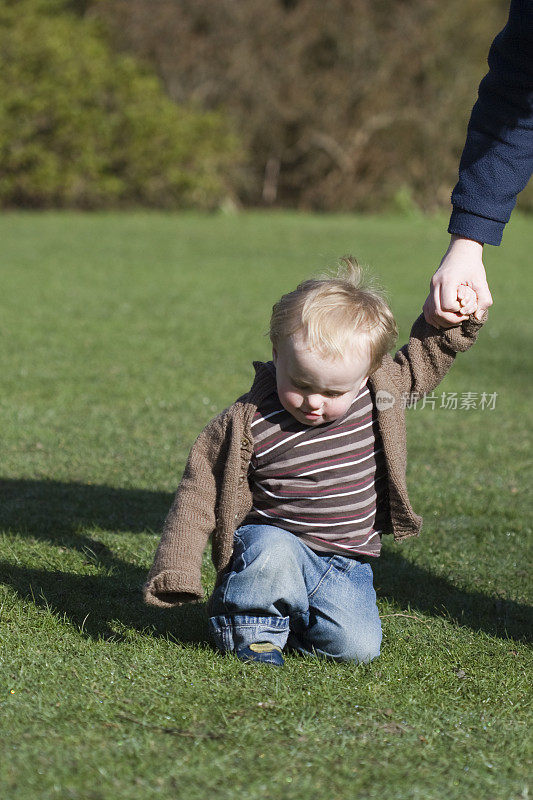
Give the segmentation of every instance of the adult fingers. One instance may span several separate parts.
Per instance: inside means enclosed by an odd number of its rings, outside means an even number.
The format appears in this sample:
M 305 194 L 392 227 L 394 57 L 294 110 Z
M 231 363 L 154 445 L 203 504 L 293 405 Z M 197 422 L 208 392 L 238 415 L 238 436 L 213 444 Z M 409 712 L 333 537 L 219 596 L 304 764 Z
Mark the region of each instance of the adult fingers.
M 424 317 L 429 324 L 438 329 L 446 329 L 457 325 L 464 320 L 468 318 L 468 315 L 456 312 L 445 312 L 441 309 L 435 307 L 435 299 L 431 292 L 425 302 L 423 308 Z
M 487 282 L 476 285 L 475 283 L 473 287 L 476 292 L 478 300 L 478 306 L 474 315 L 477 320 L 480 320 L 483 316 L 485 312 L 493 303 L 493 299 Z
M 439 283 L 440 293 L 440 305 L 443 312 L 458 311 L 460 308 L 460 304 L 457 298 L 459 286 L 461 282 L 458 280 L 444 280 Z
M 440 311 L 440 300 L 438 292 L 431 282 L 430 285 L 430 290 L 423 306 L 423 311 L 426 322 L 431 325 L 438 328 L 439 327 L 438 318 L 437 318 Z

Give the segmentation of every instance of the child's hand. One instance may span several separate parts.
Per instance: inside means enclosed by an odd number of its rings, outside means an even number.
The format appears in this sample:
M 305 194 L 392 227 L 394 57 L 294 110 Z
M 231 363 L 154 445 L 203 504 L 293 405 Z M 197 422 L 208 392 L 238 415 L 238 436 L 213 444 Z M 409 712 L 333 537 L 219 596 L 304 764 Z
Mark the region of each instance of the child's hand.
M 478 302 L 476 292 L 469 286 L 465 284 L 458 285 L 457 294 L 457 300 L 460 305 L 460 309 L 458 313 L 465 316 L 469 316 L 477 310 Z

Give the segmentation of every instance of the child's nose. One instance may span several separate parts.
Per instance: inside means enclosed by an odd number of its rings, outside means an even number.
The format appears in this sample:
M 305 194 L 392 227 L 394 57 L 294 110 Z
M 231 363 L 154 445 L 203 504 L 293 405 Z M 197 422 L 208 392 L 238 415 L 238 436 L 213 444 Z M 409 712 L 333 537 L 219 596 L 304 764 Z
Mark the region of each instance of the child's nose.
M 318 395 L 308 395 L 306 399 L 306 405 L 310 411 L 317 410 L 323 405 L 323 400 L 322 396 Z

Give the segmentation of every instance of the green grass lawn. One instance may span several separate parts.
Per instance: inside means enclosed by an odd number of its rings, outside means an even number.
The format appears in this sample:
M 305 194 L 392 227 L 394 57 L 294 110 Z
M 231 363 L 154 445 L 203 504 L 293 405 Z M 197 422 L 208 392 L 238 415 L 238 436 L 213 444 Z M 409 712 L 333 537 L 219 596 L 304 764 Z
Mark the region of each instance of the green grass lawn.
M 461 356 L 439 390 L 436 406 L 408 410 L 409 484 L 413 507 L 425 516 L 422 537 L 396 546 L 388 538 L 374 574 L 384 632 L 382 656 L 368 666 L 337 664 L 288 655 L 284 670 L 248 665 L 214 652 L 208 644 L 205 604 L 161 612 L 143 606 L 140 591 L 189 448 L 204 423 L 250 386 L 253 359 L 269 359 L 267 328 L 272 302 L 302 279 L 350 251 L 382 277 L 404 339 L 425 298 L 429 279 L 447 245 L 445 218 L 318 216 L 290 213 L 218 215 L 26 213 L 1 217 L 1 397 L 2 463 L 0 513 L 1 544 L 0 797 L 10 800 L 130 800 L 135 797 L 244 799 L 524 800 L 528 797 L 531 655 L 528 649 L 529 461 L 531 418 L 531 221 L 516 215 L 500 248 L 487 248 L 486 263 L 495 305 L 474 349 Z M 478 408 L 440 408 L 442 392 L 474 393 Z M 496 396 L 494 409 L 478 407 L 483 392 Z M 215 574 L 205 553 L 205 587 L 211 587 Z

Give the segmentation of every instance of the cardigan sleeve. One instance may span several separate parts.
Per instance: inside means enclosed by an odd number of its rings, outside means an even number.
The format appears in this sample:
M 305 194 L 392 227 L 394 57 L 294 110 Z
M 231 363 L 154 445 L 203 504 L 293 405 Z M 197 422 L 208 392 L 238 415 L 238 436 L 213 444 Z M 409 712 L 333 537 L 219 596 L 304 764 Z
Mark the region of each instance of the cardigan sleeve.
M 478 98 L 473 108 L 459 168 L 459 180 L 452 193 L 453 210 L 448 231 L 484 243 L 499 245 L 519 192 L 526 186 L 533 169 L 533 3 L 529 0 L 512 0 L 507 24 L 494 40 L 488 56 L 489 71 L 480 84 Z
M 387 367 L 394 379 L 399 391 L 404 394 L 421 396 L 433 390 L 442 380 L 452 365 L 457 353 L 468 350 L 475 342 L 481 328 L 488 316 L 487 311 L 480 322 L 472 316 L 458 326 L 444 330 L 435 328 L 426 322 L 423 314 L 419 316 L 413 325 L 408 343 L 398 350 L 393 359 L 387 355 Z
M 162 535 L 146 582 L 143 588 L 144 598 L 147 603 L 161 607 L 171 607 L 187 602 L 202 599 L 204 595 L 201 583 L 202 556 L 209 538 L 216 526 L 216 507 L 226 448 L 227 415 L 223 412 L 210 423 L 197 438 L 190 452 L 183 475 L 163 527 Z

